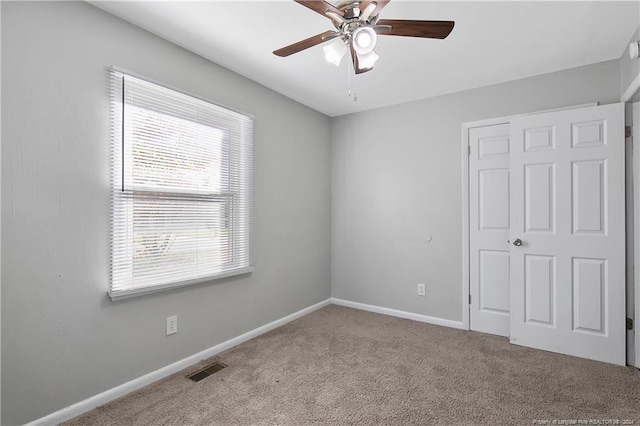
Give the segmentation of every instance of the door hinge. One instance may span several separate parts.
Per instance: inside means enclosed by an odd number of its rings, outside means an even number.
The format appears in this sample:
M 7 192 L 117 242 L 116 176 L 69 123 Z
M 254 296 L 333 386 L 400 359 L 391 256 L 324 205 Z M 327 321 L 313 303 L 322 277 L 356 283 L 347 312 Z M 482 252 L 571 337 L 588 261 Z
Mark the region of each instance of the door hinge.
M 468 302 L 470 306 L 471 304 L 471 302 L 472 298 L 471 300 L 472 297 L 470 293 L 469 295 L 469 299 Z
M 469 144 L 467 148 L 468 153 L 467 151 L 468 156 L 470 156 L 471 152 L 471 148 Z
M 634 328 L 634 322 L 632 318 L 626 318 L 626 329 L 629 330 L 633 330 Z
M 632 126 L 625 126 L 625 138 L 630 138 L 632 135 Z

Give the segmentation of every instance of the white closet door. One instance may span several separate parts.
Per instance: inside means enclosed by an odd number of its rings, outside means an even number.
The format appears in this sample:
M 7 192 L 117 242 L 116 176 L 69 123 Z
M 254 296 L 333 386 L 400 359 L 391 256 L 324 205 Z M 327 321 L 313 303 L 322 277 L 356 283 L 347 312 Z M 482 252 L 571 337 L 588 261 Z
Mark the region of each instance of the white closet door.
M 509 191 L 510 181 L 509 158 L 509 124 L 502 124 L 469 129 L 469 148 L 470 217 L 469 228 L 470 256 L 470 329 L 509 337 L 509 225 Z
M 625 365 L 625 306 L 624 111 L 622 103 L 516 117 L 511 120 L 510 187 L 510 225 L 512 245 L 510 252 L 510 337 L 512 343 L 621 365 Z

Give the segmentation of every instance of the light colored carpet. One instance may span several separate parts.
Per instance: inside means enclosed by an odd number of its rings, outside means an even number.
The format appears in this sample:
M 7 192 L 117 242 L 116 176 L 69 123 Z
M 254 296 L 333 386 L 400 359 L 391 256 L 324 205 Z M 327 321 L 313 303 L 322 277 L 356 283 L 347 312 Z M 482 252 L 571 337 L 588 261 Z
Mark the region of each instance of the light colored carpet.
M 228 364 L 227 368 L 197 383 L 184 377 L 204 367 L 204 362 L 70 421 L 68 425 L 232 425 L 261 424 L 302 425 L 313 424 L 524 424 L 533 425 L 536 420 L 561 421 L 618 421 L 631 420 L 640 425 L 640 369 L 622 367 L 510 345 L 507 339 L 490 335 L 447 328 L 331 305 L 212 358 Z

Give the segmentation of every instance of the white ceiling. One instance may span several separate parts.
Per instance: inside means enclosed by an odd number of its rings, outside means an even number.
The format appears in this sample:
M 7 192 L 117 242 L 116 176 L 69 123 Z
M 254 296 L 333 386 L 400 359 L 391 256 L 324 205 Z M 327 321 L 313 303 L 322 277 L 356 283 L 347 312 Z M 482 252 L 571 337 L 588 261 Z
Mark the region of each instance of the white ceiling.
M 333 28 L 330 20 L 292 1 L 99 1 L 90 3 L 323 113 L 334 116 L 440 95 L 618 58 L 622 55 L 626 44 L 640 23 L 640 1 L 544 2 L 537 1 L 521 2 L 448 1 L 444 2 L 392 0 L 379 16 L 385 19 L 452 20 L 456 25 L 448 39 L 438 40 L 389 36 L 379 36 L 376 52 L 381 56 L 372 71 L 356 76 L 348 72 L 346 59 L 339 68 L 324 61 L 321 45 L 284 58 L 274 56 L 271 51 Z M 347 96 L 349 81 L 359 97 L 356 103 Z

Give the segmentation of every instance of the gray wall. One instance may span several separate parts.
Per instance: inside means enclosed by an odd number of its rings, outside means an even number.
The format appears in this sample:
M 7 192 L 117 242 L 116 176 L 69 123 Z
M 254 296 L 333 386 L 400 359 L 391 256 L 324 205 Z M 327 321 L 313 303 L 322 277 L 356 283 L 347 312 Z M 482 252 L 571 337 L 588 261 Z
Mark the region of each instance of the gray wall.
M 621 95 L 627 89 L 632 81 L 640 72 L 640 58 L 631 59 L 628 51 L 628 47 L 631 42 L 640 40 L 640 25 L 627 44 L 625 44 L 623 53 L 620 59 L 621 91 Z
M 2 11 L 2 283 L 2 424 L 15 424 L 33 420 L 330 297 L 330 122 L 329 118 L 114 17 L 86 3 L 13 3 L 2 1 Z M 107 297 L 109 270 L 109 102 L 106 68 L 113 64 L 213 100 L 255 116 L 254 258 L 256 271 L 251 275 L 113 303 Z M 178 314 L 179 334 L 165 337 L 165 317 Z
M 619 101 L 620 83 L 619 60 L 607 62 L 366 112 L 339 117 L 332 120 L 332 297 L 458 321 L 462 320 L 461 288 L 462 284 L 462 167 L 461 124 L 465 122 L 593 102 L 610 103 Z M 427 283 L 427 297 L 417 297 L 416 283 Z M 432 235 L 432 242 L 426 242 L 427 235 Z
M 1 2 L 2 92 L 1 224 L 2 268 L 2 425 L 30 421 L 152 371 L 283 316 L 332 296 L 453 320 L 461 320 L 461 126 L 463 122 L 596 101 L 616 103 L 628 74 L 624 60 L 608 62 L 343 117 L 331 119 L 84 3 L 5 3 Z M 122 67 L 255 115 L 254 253 L 256 272 L 251 275 L 113 303 L 107 297 L 109 253 L 109 105 L 106 66 Z M 165 317 L 178 314 L 179 334 L 165 337 Z M 417 298 L 415 284 L 427 283 L 427 298 Z

